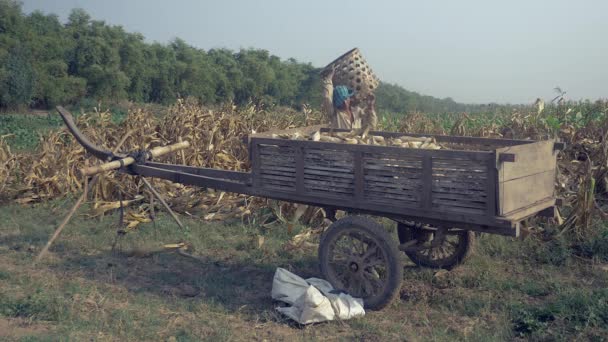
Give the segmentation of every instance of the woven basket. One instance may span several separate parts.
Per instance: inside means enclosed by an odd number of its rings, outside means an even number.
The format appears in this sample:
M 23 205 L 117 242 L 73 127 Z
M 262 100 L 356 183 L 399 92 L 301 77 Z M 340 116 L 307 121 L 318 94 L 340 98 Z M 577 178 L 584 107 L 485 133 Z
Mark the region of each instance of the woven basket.
M 373 72 L 361 54 L 358 48 L 354 48 L 336 59 L 325 67 L 324 71 L 334 66 L 336 67 L 333 79 L 334 85 L 345 85 L 355 90 L 358 96 L 363 96 L 372 93 L 379 86 L 379 80 Z

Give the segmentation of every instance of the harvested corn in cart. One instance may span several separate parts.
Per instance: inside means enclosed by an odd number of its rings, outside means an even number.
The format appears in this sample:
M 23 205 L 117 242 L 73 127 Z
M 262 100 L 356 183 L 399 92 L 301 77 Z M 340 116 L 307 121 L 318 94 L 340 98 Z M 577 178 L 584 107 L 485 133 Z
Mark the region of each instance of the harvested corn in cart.
M 293 133 L 286 133 L 272 134 L 272 138 L 277 138 L 295 140 L 303 140 L 339 143 L 366 145 L 372 145 L 398 147 L 409 148 L 432 149 L 436 150 L 443 148 L 437 142 L 434 137 L 417 137 L 404 135 L 397 138 L 391 138 L 385 139 L 385 137 L 378 135 L 359 135 L 354 132 L 345 132 L 333 133 L 316 131 L 309 136 L 297 131 Z

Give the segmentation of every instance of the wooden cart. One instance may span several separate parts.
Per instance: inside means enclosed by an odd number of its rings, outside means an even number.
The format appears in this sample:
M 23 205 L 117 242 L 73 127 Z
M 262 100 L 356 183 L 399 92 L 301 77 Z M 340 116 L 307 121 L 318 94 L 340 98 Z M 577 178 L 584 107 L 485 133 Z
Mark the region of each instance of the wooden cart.
M 463 261 L 469 252 L 476 232 L 518 236 L 521 221 L 535 215 L 553 216 L 556 200 L 554 193 L 557 151 L 563 148 L 563 144 L 553 141 L 493 139 L 434 135 L 436 142 L 448 148 L 435 150 L 280 139 L 269 133 L 254 134 L 248 138 L 252 172 L 240 172 L 158 163 L 147 159 L 120 169 L 138 175 L 166 179 L 174 182 L 323 207 L 334 221 L 322 237 L 319 249 L 321 275 L 336 287 L 364 299 L 366 307 L 376 309 L 384 307 L 399 293 L 403 270 L 400 252 L 404 252 L 419 265 L 440 268 L 450 268 Z M 98 158 L 109 160 L 124 158 L 102 150 L 90 143 L 78 130 L 67 112 L 61 114 L 71 131 L 86 149 Z M 397 222 L 399 243 L 377 222 L 365 215 L 389 218 Z M 325 128 L 307 126 L 296 131 L 306 134 Z M 386 138 L 402 136 L 403 133 L 371 132 Z M 332 213 L 341 209 L 348 214 L 337 221 Z

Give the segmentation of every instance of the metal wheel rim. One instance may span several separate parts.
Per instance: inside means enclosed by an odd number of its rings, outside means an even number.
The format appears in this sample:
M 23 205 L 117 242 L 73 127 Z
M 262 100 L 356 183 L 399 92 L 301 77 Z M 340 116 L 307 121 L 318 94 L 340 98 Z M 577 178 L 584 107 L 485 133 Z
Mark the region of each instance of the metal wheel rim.
M 388 282 L 390 269 L 388 253 L 381 246 L 379 240 L 372 235 L 366 232 L 356 228 L 351 228 L 346 230 L 332 240 L 330 244 L 328 259 L 328 280 L 338 288 L 347 292 L 355 297 L 368 298 L 382 293 Z

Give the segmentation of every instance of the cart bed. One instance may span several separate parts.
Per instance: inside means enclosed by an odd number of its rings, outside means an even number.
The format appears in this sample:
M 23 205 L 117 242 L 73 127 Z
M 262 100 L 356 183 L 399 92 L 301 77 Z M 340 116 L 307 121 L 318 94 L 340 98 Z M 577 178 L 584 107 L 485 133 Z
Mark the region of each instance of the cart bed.
M 411 218 L 417 218 L 460 227 L 509 235 L 518 235 L 519 221 L 555 204 L 554 185 L 556 162 L 556 142 L 440 136 L 435 136 L 438 143 L 462 149 L 429 150 L 367 145 L 355 145 L 274 138 L 269 134 L 257 134 L 250 137 L 253 189 L 258 195 L 339 208 L 349 208 Z M 387 138 L 402 136 L 402 133 L 372 132 Z M 296 130 L 306 134 L 316 131 L 317 126 Z

